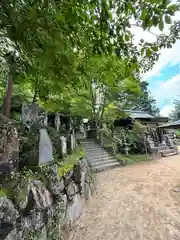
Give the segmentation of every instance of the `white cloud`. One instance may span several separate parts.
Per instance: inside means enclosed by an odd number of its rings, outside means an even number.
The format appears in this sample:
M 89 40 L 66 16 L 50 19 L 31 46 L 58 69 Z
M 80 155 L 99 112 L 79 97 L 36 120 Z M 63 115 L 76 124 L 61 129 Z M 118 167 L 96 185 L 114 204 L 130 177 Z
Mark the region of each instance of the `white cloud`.
M 146 80 L 147 80 L 154 76 L 157 76 L 164 67 L 169 66 L 167 65 L 173 66 L 179 63 L 180 61 L 180 56 L 179 52 L 180 46 L 180 40 L 178 40 L 173 46 L 171 49 L 165 49 L 161 50 L 161 54 L 158 61 L 157 62 L 154 66 L 153 69 L 146 73 L 143 79 Z
M 171 49 L 163 49 L 161 50 L 159 59 L 155 65 L 154 65 L 153 69 L 149 71 L 144 75 L 143 80 L 149 80 L 151 77 L 159 75 L 162 69 L 168 65 L 174 66 L 180 62 L 180 56 L 179 52 L 180 46 L 180 40 L 178 40 L 173 46 Z M 155 29 L 155 27 L 151 29 L 151 33 L 147 31 L 143 31 L 143 29 L 138 27 L 132 27 L 132 32 L 134 35 L 134 40 L 136 44 L 142 39 L 146 40 L 144 41 L 152 42 L 156 41 L 157 36 L 162 33 L 157 27 Z M 173 18 L 172 16 L 172 19 L 173 21 L 178 20 L 180 20 L 180 12 L 177 12 Z M 163 33 L 167 34 L 169 31 L 169 29 L 170 25 L 166 24 L 165 25 Z M 177 0 L 173 0 L 172 3 L 175 3 L 176 1 Z
M 161 115 L 168 116 L 169 114 L 173 109 L 173 101 L 176 99 L 180 99 L 180 74 L 179 74 L 168 80 L 167 82 L 163 83 L 159 81 L 155 81 L 150 85 L 152 94 L 155 98 L 157 102 L 157 106 L 159 107 L 163 106 L 161 110 Z M 163 69 L 170 66 L 179 65 L 180 67 L 180 56 L 179 52 L 180 46 L 180 40 L 178 40 L 172 47 L 171 49 L 162 49 L 160 53 L 160 56 L 154 67 L 143 76 L 143 80 L 149 81 L 147 80 L 149 80 L 154 76 L 158 77 L 163 75 Z M 135 43 L 140 43 L 138 42 L 142 39 L 146 40 L 144 41 L 152 42 L 156 41 L 156 35 L 162 34 L 161 33 L 158 28 L 153 28 L 151 29 L 151 33 L 142 29 L 138 27 L 134 27 L 133 26 L 132 31 L 134 34 L 134 38 Z M 180 20 L 180 11 L 179 13 L 178 11 L 172 19 L 173 21 Z M 168 34 L 170 25 L 165 24 L 165 27 L 163 33 Z M 176 4 L 177 0 L 173 0 L 171 2 Z
M 169 80 L 165 82 L 161 83 L 161 82 L 157 84 L 155 88 L 151 89 L 152 94 L 155 98 L 157 102 L 158 107 L 159 106 L 163 105 L 163 102 L 168 103 L 172 102 L 176 99 L 180 98 L 180 73 Z
M 161 109 L 160 114 L 161 116 L 168 117 L 170 113 L 171 113 L 174 108 L 172 104 L 168 104 L 170 105 L 166 105 Z

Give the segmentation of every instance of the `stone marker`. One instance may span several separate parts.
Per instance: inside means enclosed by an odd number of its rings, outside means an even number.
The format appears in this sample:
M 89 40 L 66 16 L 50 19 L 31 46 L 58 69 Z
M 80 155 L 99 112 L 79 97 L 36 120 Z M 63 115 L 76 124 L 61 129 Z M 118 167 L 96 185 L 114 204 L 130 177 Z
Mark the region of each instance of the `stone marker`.
M 39 164 L 47 164 L 53 160 L 53 152 L 51 140 L 48 134 L 46 129 L 41 129 L 40 132 L 39 150 Z
M 63 136 L 60 137 L 61 145 L 61 149 L 62 155 L 66 155 L 67 153 L 67 142 L 65 137 Z
M 72 152 L 75 148 L 76 143 L 75 142 L 75 138 L 74 134 L 71 134 L 70 138 L 71 146 L 71 150 Z

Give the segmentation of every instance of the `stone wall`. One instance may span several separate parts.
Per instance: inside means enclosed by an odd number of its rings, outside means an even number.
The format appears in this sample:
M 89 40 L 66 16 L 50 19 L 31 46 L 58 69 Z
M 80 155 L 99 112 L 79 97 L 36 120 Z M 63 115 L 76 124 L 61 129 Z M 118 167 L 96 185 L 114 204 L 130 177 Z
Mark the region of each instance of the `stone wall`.
M 58 166 L 54 165 L 45 166 L 44 173 L 45 178 L 40 177 L 40 173 L 36 176 L 23 176 L 19 174 L 10 184 L 12 189 L 9 189 L 10 195 L 8 192 L 4 190 L 9 188 L 5 185 L 0 191 L 0 240 L 20 240 L 24 239 L 39 240 L 57 239 L 65 240 L 69 238 L 69 231 L 75 221 L 78 219 L 87 200 L 90 199 L 94 190 L 94 181 L 92 172 L 88 165 L 86 158 L 82 158 L 74 166 L 72 170 L 68 171 L 62 178 L 58 172 Z

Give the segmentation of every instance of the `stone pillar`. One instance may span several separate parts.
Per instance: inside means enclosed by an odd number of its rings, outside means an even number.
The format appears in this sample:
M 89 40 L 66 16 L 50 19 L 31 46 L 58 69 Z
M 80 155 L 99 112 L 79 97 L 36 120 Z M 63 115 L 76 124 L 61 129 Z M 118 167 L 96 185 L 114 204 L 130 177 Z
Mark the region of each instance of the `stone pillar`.
M 71 145 L 71 151 L 73 151 L 74 150 L 76 146 L 76 142 L 74 132 L 73 132 L 70 137 Z
M 59 133 L 60 125 L 60 118 L 59 113 L 56 113 L 55 116 L 55 123 L 56 129 Z
M 31 125 L 36 122 L 38 121 L 39 113 L 39 106 L 35 103 L 28 104 L 24 103 L 23 103 L 22 107 L 21 118 L 22 123 L 25 124 L 29 123 Z
M 65 137 L 63 136 L 60 137 L 61 145 L 61 149 L 62 157 L 66 155 L 67 155 L 67 142 Z
M 44 117 L 44 126 L 46 126 L 47 128 L 48 124 L 48 112 L 45 112 Z

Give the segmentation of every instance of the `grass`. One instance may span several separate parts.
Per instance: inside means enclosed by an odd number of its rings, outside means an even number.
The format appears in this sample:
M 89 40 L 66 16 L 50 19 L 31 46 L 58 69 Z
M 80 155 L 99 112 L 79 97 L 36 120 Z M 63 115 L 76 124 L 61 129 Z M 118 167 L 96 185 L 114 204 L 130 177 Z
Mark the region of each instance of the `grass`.
M 73 169 L 74 165 L 79 161 L 79 159 L 85 156 L 85 154 L 78 146 L 75 151 L 71 154 L 67 156 L 64 160 L 64 162 L 63 162 L 61 167 L 58 168 L 59 176 L 62 176 L 66 174 L 69 170 Z
M 144 161 L 148 161 L 152 160 L 151 156 L 150 155 L 142 154 L 133 154 L 128 156 L 120 154 L 117 154 L 116 156 L 119 161 L 123 161 L 123 162 L 125 165 L 130 164 L 132 164 Z

